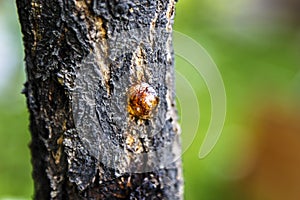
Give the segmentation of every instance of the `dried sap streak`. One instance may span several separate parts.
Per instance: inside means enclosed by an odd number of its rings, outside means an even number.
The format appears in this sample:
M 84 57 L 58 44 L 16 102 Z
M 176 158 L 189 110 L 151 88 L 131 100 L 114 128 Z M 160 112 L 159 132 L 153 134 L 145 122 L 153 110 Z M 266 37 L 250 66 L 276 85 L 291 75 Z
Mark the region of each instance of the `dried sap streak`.
M 159 100 L 158 96 L 156 92 L 153 87 L 146 83 L 141 83 L 131 87 L 129 90 L 128 99 L 128 112 L 132 115 L 141 119 L 148 119 L 152 117 L 154 111 L 158 104 Z

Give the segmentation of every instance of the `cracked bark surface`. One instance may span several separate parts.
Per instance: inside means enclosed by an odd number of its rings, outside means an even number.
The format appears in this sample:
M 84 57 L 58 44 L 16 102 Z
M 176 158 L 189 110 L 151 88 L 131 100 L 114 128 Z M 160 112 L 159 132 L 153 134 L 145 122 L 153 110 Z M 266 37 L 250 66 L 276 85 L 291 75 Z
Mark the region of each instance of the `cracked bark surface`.
M 174 53 L 172 47 L 172 29 L 175 5 L 175 0 L 106 0 L 17 0 L 18 12 L 23 35 L 27 78 L 24 91 L 30 113 L 30 127 L 32 138 L 30 146 L 32 158 L 35 199 L 183 199 L 183 183 L 180 154 L 180 132 L 175 105 L 174 82 Z M 128 97 L 130 90 L 139 84 L 151 86 L 158 96 L 158 104 L 153 113 L 146 117 L 132 116 L 128 110 Z

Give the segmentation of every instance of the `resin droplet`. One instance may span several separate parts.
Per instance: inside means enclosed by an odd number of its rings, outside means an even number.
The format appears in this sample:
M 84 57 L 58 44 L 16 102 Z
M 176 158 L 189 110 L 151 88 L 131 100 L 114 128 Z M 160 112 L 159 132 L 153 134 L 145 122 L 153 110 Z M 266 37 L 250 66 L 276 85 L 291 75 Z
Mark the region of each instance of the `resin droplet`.
M 129 90 L 128 103 L 128 112 L 134 116 L 138 117 L 142 119 L 147 119 L 151 117 L 153 112 L 157 106 L 159 101 L 158 95 L 157 94 L 153 87 L 146 83 L 142 83 L 131 87 Z

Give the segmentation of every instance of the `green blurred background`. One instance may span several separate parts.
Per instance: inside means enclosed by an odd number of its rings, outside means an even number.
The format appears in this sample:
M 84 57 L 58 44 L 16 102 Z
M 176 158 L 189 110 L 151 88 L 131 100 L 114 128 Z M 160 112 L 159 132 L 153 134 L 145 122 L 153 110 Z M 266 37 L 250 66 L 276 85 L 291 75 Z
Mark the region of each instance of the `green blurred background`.
M 177 10 L 174 29 L 191 37 L 205 48 L 218 66 L 223 78 L 227 94 L 227 117 L 221 137 L 213 151 L 205 158 L 200 160 L 198 156 L 199 150 L 208 127 L 210 118 L 210 99 L 208 91 L 202 78 L 196 74 L 185 60 L 176 56 L 176 68 L 190 83 L 196 93 L 200 107 L 200 120 L 197 135 L 191 146 L 183 153 L 183 162 L 185 181 L 185 199 L 190 200 L 234 200 L 238 199 L 265 200 L 300 199 L 300 124 L 299 106 L 300 68 L 300 3 L 296 0 L 202 0 L 180 0 L 177 4 Z M 28 147 L 30 136 L 28 129 L 28 114 L 24 97 L 21 92 L 25 79 L 23 58 L 24 56 L 18 19 L 14 1 L 6 0 L 0 0 L 0 136 L 0 199 L 9 198 L 31 199 L 33 191 L 33 184 L 31 178 L 30 153 Z M 190 140 L 188 132 L 190 126 L 196 126 L 187 119 L 182 127 L 183 142 Z M 189 104 L 180 104 L 180 110 L 188 109 Z

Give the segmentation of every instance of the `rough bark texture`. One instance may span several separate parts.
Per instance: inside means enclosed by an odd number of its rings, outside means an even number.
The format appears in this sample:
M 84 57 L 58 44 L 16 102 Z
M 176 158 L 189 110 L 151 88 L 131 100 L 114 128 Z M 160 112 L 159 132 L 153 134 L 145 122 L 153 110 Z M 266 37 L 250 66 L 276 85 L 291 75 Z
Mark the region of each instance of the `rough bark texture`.
M 31 146 L 34 184 L 35 188 L 34 199 L 182 199 L 183 189 L 180 154 L 180 139 L 175 106 L 174 87 L 174 54 L 172 48 L 172 29 L 175 0 L 23 0 L 17 0 L 17 4 L 24 42 L 27 79 L 24 91 L 30 113 L 30 126 L 32 137 Z M 131 115 L 128 111 L 128 91 L 137 84 L 148 83 L 157 93 L 160 102 L 150 117 L 145 118 Z

